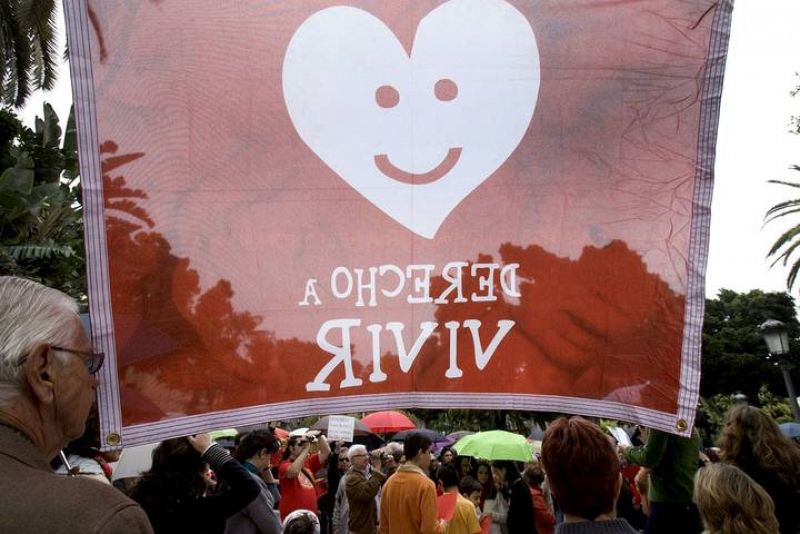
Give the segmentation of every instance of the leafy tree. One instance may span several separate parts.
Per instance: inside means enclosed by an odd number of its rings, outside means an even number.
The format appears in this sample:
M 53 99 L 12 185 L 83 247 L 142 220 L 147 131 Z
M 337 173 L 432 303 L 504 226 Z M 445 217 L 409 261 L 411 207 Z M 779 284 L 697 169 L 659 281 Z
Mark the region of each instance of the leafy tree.
M 35 129 L 26 128 L 8 109 L 0 112 L 0 132 L 9 134 L 0 146 L 0 272 L 35 279 L 46 285 L 57 288 L 80 300 L 85 300 L 86 289 L 81 198 L 78 177 L 77 145 L 73 118 L 71 114 L 63 137 L 58 118 L 50 105 L 44 104 L 43 118 L 36 118 Z
M 800 327 L 796 317 L 794 299 L 787 293 L 774 292 L 766 293 L 760 290 L 753 290 L 747 293 L 739 293 L 723 288 L 715 299 L 707 299 L 703 335 L 701 395 L 708 398 L 721 394 L 728 395 L 741 391 L 754 403 L 763 384 L 773 393 L 784 393 L 784 385 L 777 363 L 767 359 L 767 350 L 757 327 L 770 317 L 787 323 L 790 335 L 791 359 L 798 361 L 797 352 L 800 348 L 797 343 Z
M 3 0 L 0 4 L 0 91 L 4 104 L 21 107 L 34 89 L 53 89 L 56 80 L 58 56 L 56 50 L 56 27 L 55 23 L 56 5 L 55 0 Z

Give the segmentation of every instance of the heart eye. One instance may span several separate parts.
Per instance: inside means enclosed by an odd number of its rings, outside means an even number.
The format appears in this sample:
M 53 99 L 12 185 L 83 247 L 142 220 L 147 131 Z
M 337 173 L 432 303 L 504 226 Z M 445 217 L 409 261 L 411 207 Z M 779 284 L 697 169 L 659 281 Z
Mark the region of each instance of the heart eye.
M 442 101 L 452 101 L 458 96 L 458 87 L 455 82 L 449 79 L 439 79 L 434 86 L 434 91 L 436 98 Z
M 378 105 L 383 108 L 394 108 L 399 102 L 400 96 L 398 90 L 389 85 L 384 85 L 375 90 L 375 98 Z

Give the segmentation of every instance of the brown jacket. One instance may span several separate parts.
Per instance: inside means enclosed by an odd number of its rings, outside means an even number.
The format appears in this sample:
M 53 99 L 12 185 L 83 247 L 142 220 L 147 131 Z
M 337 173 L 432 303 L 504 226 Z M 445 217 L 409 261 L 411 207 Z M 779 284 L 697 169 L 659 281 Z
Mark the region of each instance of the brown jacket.
M 54 474 L 38 449 L 26 437 L 9 427 L 0 424 L 0 526 L 0 532 L 64 534 L 68 533 L 151 534 L 152 530 L 146 515 L 140 507 L 114 487 L 91 479 Z
M 379 471 L 373 471 L 369 479 L 362 471 L 350 468 L 345 479 L 345 491 L 348 499 L 349 511 L 348 529 L 350 533 L 365 534 L 377 534 L 378 530 L 377 526 L 378 518 L 376 497 L 382 485 L 388 477 Z

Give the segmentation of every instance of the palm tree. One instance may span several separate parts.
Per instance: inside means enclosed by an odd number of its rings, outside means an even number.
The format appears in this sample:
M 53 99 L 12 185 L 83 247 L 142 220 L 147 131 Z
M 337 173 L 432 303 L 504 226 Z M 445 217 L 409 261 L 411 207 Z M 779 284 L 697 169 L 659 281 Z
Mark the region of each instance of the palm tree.
M 56 7 L 55 0 L 0 0 L 0 98 L 4 104 L 21 107 L 34 89 L 52 89 L 55 83 L 57 70 L 56 31 Z
M 800 222 L 787 230 L 775 241 L 766 257 L 776 257 L 770 266 L 772 267 L 779 263 L 786 267 L 793 254 L 800 246 Z M 775 204 L 765 213 L 765 224 L 781 217 L 800 213 L 800 197 Z M 787 276 L 787 287 L 791 290 L 800 271 L 800 257 L 796 257 L 794 260 Z M 778 180 L 772 180 L 768 182 L 784 185 L 795 188 L 800 188 L 800 183 Z M 793 165 L 790 169 L 800 172 L 800 165 Z

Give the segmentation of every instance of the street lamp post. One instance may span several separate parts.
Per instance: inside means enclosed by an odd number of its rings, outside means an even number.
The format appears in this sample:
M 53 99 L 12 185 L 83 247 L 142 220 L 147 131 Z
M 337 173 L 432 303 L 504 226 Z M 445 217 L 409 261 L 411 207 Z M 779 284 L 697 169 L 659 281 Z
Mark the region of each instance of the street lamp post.
M 773 319 L 769 319 L 762 324 L 759 328 L 771 354 L 777 358 L 781 369 L 789 397 L 789 403 L 792 410 L 795 421 L 800 421 L 800 408 L 798 405 L 797 396 L 790 373 L 791 365 L 788 360 L 789 346 L 788 332 L 786 326 L 783 322 Z

